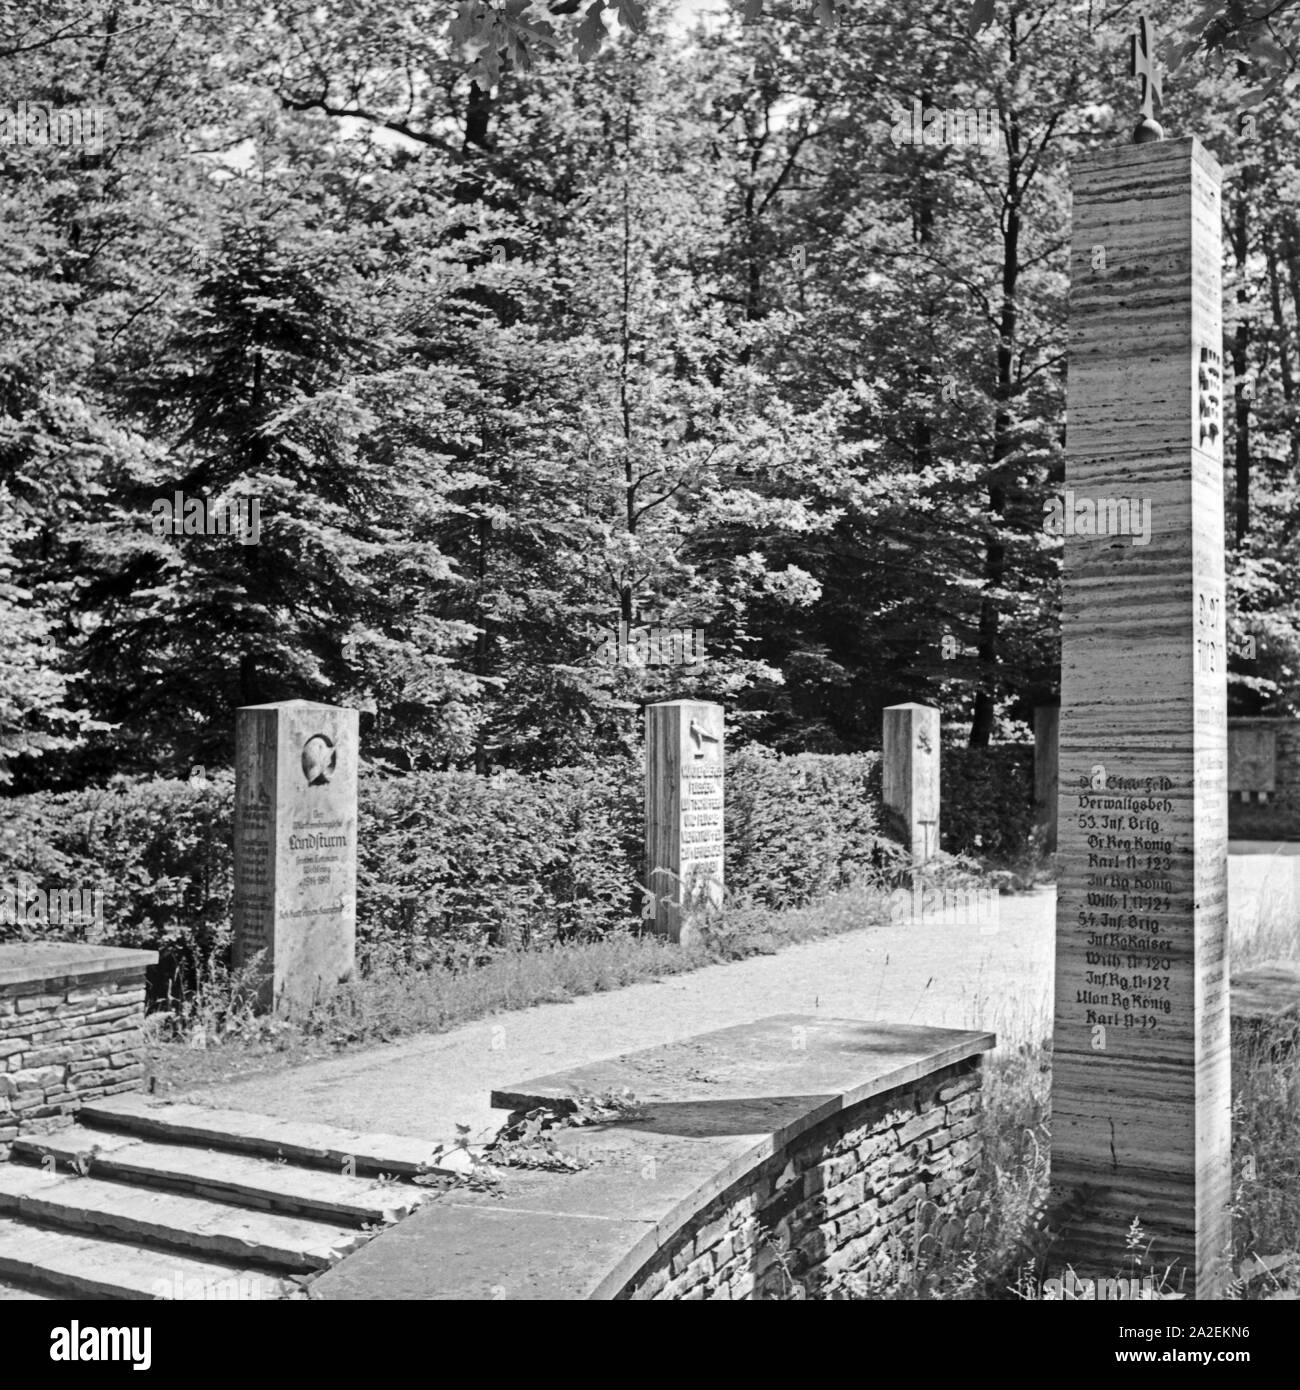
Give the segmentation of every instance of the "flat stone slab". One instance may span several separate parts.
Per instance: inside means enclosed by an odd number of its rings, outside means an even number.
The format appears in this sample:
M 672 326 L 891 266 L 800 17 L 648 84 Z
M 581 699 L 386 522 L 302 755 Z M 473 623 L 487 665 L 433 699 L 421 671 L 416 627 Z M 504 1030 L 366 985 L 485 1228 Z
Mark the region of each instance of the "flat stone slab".
M 299 1122 L 256 1113 L 161 1100 L 152 1096 L 129 1094 L 85 1105 L 78 1114 L 82 1123 L 135 1134 L 164 1141 L 191 1143 L 329 1168 L 338 1174 L 350 1158 L 358 1172 L 413 1176 L 430 1166 L 438 1166 L 432 1158 L 436 1144 L 407 1136 L 355 1132 L 328 1125 Z
M 663 1243 L 715 1197 L 802 1132 L 841 1110 L 994 1047 L 992 1034 L 785 1014 L 519 1083 L 493 1093 L 493 1106 L 529 1109 L 628 1087 L 646 1112 L 635 1120 L 552 1132 L 557 1147 L 593 1165 L 572 1173 L 501 1167 L 502 1195 L 461 1186 L 442 1193 L 402 1224 L 384 1233 L 314 1281 L 312 1297 L 326 1299 L 605 1299 L 614 1297 Z
M 0 1211 L 37 1224 L 70 1227 L 84 1233 L 145 1244 L 183 1247 L 184 1254 L 269 1264 L 305 1273 L 327 1268 L 366 1242 L 368 1234 L 356 1229 L 273 1212 L 232 1206 L 193 1196 L 73 1175 L 51 1174 L 42 1169 L 16 1163 L 0 1164 Z
M 629 1088 L 641 1103 L 708 1102 L 712 1127 L 727 1122 L 717 1110 L 718 1102 L 762 1101 L 768 1107 L 782 1103 L 804 1115 L 815 1101 L 832 1111 L 909 1082 L 922 1074 L 993 1048 L 994 1033 L 825 1018 L 815 1015 L 779 1015 L 511 1085 L 491 1092 L 494 1108 L 521 1109 Z M 750 1133 L 763 1126 L 752 1116 L 734 1120 Z M 680 1119 L 690 1125 L 689 1110 Z
M 368 1179 L 353 1178 L 242 1155 L 175 1145 L 156 1144 L 141 1139 L 75 1126 L 44 1135 L 21 1136 L 14 1141 L 14 1153 L 37 1163 L 51 1154 L 65 1171 L 76 1157 L 89 1154 L 92 1175 L 167 1187 L 205 1197 L 350 1224 L 388 1224 L 406 1215 L 423 1201 L 424 1190 L 407 1185 L 381 1186 Z
M 544 1211 L 521 1211 L 495 1203 L 469 1208 L 438 1199 L 314 1280 L 312 1299 L 441 1301 L 446 1300 L 566 1300 L 594 1296 L 610 1270 L 647 1235 L 644 1223 Z
M 1231 981 L 1230 1012 L 1231 1019 L 1261 1023 L 1274 1022 L 1289 1018 L 1300 1018 L 1300 968 L 1286 963 L 1272 963 L 1234 974 Z
M 68 979 L 132 969 L 142 970 L 157 963 L 157 951 L 71 943 L 34 942 L 0 945 L 0 987 L 54 979 Z

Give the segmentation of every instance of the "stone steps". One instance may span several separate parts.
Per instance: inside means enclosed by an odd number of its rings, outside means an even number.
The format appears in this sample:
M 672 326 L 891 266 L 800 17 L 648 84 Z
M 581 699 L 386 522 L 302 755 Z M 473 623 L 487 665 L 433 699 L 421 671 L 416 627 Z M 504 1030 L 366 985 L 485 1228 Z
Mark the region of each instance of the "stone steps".
M 257 1115 L 124 1095 L 84 1109 L 77 1124 L 48 1134 L 20 1136 L 13 1141 L 12 1162 L 0 1163 L 0 1301 L 29 1298 L 154 1299 L 279 1299 L 305 1296 L 304 1285 L 419 1205 L 426 1191 L 403 1180 L 420 1172 L 434 1145 L 402 1136 L 360 1134 L 327 1126 L 295 1124 Z M 452 1170 L 459 1155 L 449 1155 L 440 1166 Z
M 33 1289 L 0 1283 L 0 1302 L 13 1301 L 60 1301 L 62 1296 L 51 1291 L 40 1291 Z
M 0 1213 L 35 1223 L 136 1243 L 170 1247 L 240 1262 L 304 1273 L 327 1268 L 368 1240 L 367 1234 L 356 1229 L 277 1213 L 232 1206 L 202 1198 L 69 1174 L 51 1174 L 40 1168 L 12 1163 L 0 1165 Z
M 117 1096 L 83 1107 L 78 1116 L 80 1124 L 177 1143 L 187 1143 L 287 1160 L 300 1165 L 326 1168 L 340 1174 L 349 1160 L 355 1172 L 411 1177 L 422 1171 L 433 1147 L 429 1141 L 403 1136 L 352 1132 L 328 1125 L 306 1124 L 248 1112 L 210 1108 L 182 1102 L 170 1103 L 136 1093 Z
M 14 1140 L 13 1151 L 16 1158 L 39 1164 L 47 1157 L 54 1157 L 58 1170 L 71 1171 L 74 1160 L 89 1154 L 91 1171 L 97 1176 L 184 1192 L 210 1199 L 357 1226 L 390 1224 L 417 1207 L 424 1193 L 407 1185 L 384 1186 L 368 1181 L 238 1154 L 154 1142 L 76 1125 L 47 1135 L 24 1136 Z
M 296 1286 L 263 1270 L 249 1269 L 73 1232 L 31 1225 L 0 1216 L 0 1276 L 61 1294 L 93 1299 L 222 1298 L 271 1299 L 286 1297 Z

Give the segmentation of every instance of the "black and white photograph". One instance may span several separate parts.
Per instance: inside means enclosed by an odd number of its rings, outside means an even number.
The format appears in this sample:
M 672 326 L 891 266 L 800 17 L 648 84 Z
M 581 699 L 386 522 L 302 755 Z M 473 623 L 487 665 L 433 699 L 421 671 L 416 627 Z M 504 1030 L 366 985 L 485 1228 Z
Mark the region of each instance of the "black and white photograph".
M 1048 1353 L 1092 1367 L 1262 1362 L 1282 1303 L 1300 1299 L 1300 0 L 0 0 L 0 1326 L 42 1378 L 75 1361 L 160 1372 L 236 1366 L 245 1334 L 309 1336 L 328 1375 L 333 1302 L 361 1336 L 423 1303 L 758 1301 L 867 1304 L 865 1329 L 945 1358 L 992 1329 L 1078 1328 Z

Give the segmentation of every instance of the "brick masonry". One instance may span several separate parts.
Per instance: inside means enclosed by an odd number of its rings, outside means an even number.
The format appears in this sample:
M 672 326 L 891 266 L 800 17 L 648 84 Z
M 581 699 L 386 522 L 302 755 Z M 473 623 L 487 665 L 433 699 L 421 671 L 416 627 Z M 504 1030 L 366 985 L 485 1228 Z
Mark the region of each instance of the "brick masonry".
M 71 1124 L 83 1102 L 142 1088 L 145 1071 L 142 1027 L 145 1007 L 144 966 L 134 964 L 125 968 L 0 983 L 0 1160 L 8 1158 L 12 1142 L 19 1133 L 45 1132 Z
M 997 1044 L 993 1033 L 828 1017 L 820 1013 L 770 1016 L 493 1088 L 492 1107 L 527 1114 L 539 1108 L 572 1113 L 576 1096 L 634 1095 L 636 1112 L 611 1121 L 552 1130 L 559 1151 L 582 1162 L 573 1170 L 503 1165 L 499 1192 L 453 1187 L 325 1273 L 313 1284 L 313 1296 L 325 1300 L 605 1300 L 634 1298 L 743 1299 L 788 1297 L 789 1278 L 834 1298 L 840 1275 L 867 1276 L 896 1240 L 910 1243 L 917 1213 L 942 1244 L 974 1205 L 980 1149 L 980 1058 Z
M 979 1110 L 982 1075 L 978 1056 L 925 1075 L 912 1083 L 864 1100 L 803 1134 L 718 1197 L 671 1238 L 622 1290 L 620 1299 L 764 1299 L 827 1295 L 844 1276 L 867 1273 L 898 1241 L 910 1246 L 918 1213 L 933 1221 L 957 1216 L 970 1205 L 980 1160 Z

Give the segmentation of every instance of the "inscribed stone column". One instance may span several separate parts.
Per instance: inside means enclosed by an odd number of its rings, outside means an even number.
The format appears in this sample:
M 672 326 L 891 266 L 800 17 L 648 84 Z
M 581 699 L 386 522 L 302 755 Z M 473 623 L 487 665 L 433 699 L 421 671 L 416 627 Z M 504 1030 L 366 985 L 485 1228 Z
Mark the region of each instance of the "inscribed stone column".
M 1185 1274 L 1197 1297 L 1216 1297 L 1223 1283 L 1230 1236 L 1230 1111 L 1226 921 L 1226 713 L 1222 470 L 1219 393 L 1221 338 L 1220 166 L 1194 137 L 1102 150 L 1075 164 L 1073 186 L 1058 812 L 1059 842 L 1052 1108 L 1052 1178 L 1065 1235 L 1049 1259 L 1095 1277 L 1128 1272 L 1125 1234 L 1135 1216 L 1152 1242 L 1149 1261 Z M 1094 1194 L 1072 1213 L 1067 1203 L 1087 1185 Z
M 939 843 L 940 765 L 940 715 L 937 709 L 916 703 L 904 703 L 884 709 L 882 769 L 883 799 L 887 824 L 886 829 L 908 847 L 916 864 L 923 864 L 937 854 Z
M 1034 738 L 1034 821 L 1036 829 L 1042 831 L 1044 848 L 1049 852 L 1055 851 L 1057 844 L 1058 750 L 1060 711 L 1059 701 L 1034 707 L 1033 716 Z
M 652 910 L 655 931 L 678 941 L 691 911 L 707 904 L 721 905 L 724 880 L 723 803 L 724 709 L 716 703 L 680 700 L 648 705 L 646 711 L 646 886 L 654 897 L 642 910 L 648 921 Z
M 358 711 L 300 700 L 239 708 L 237 712 L 234 829 L 234 963 L 238 968 L 266 949 L 262 1004 L 284 1010 L 311 1004 L 352 973 L 355 962 L 358 731 Z

